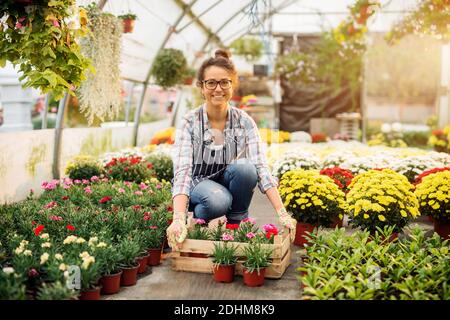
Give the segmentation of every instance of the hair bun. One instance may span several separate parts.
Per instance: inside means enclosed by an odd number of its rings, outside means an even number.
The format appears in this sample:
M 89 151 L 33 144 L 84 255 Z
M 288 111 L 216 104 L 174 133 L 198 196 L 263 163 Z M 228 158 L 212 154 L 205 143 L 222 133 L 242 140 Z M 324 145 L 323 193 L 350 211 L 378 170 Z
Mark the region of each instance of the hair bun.
M 227 51 L 219 49 L 215 51 L 215 58 L 219 58 L 221 57 L 226 59 L 229 60 L 231 56 Z

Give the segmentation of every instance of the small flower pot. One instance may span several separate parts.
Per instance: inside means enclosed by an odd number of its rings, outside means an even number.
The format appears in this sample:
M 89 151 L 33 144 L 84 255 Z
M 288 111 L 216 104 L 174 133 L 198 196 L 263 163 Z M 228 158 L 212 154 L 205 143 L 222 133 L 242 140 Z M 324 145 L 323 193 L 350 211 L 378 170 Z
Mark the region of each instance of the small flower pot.
M 214 267 L 213 271 L 213 275 L 214 279 L 216 282 L 229 283 L 233 282 L 234 278 L 235 268 L 235 264 L 231 265 L 219 265 Z
M 137 282 L 137 275 L 139 267 L 139 265 L 135 266 L 136 267 L 123 268 L 123 271 L 121 279 L 121 286 L 132 286 L 136 284 Z
M 192 85 L 194 78 L 192 77 L 187 77 L 189 78 L 185 78 L 183 81 L 184 84 L 187 85 Z
M 129 33 L 133 32 L 134 28 L 135 20 L 129 19 L 123 19 L 123 33 Z
M 106 275 L 102 276 L 100 280 L 101 286 L 102 284 L 101 294 L 105 294 L 106 295 L 118 293 L 120 290 L 120 285 L 121 281 L 122 271 L 119 272 L 114 274 Z
M 312 233 L 314 229 L 317 226 L 312 225 L 312 224 L 300 222 L 298 221 L 296 225 L 296 233 L 295 238 L 293 243 L 298 246 L 303 246 L 308 243 L 308 241 L 306 237 L 306 232 L 308 232 Z
M 148 261 L 148 265 L 151 266 L 156 266 L 160 264 L 161 256 L 161 248 L 151 248 L 153 249 L 148 249 L 149 256 Z
M 150 255 L 148 254 L 144 255 L 146 256 L 141 256 L 137 258 L 137 262 L 139 263 L 138 274 L 141 274 L 146 272 L 147 271 L 148 259 Z
M 251 287 L 258 287 L 264 285 L 266 268 L 261 268 L 259 271 L 255 270 L 252 272 L 247 272 L 247 269 L 244 269 L 243 276 L 243 280 L 245 285 Z
M 444 240 L 449 239 L 450 239 L 450 223 L 443 223 L 436 220 L 434 220 L 434 231 L 440 235 Z
M 86 290 L 81 291 L 80 294 L 79 299 L 82 300 L 100 300 L 100 295 L 101 287 L 99 286 L 92 289 Z

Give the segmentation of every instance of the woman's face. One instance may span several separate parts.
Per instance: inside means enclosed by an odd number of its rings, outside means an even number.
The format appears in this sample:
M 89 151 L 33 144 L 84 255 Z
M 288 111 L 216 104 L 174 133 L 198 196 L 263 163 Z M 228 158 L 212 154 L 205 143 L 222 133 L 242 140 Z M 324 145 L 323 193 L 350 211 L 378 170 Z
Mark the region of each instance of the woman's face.
M 231 98 L 233 90 L 232 85 L 232 78 L 230 73 L 226 69 L 219 67 L 215 66 L 211 66 L 206 68 L 204 72 L 204 80 L 201 89 L 207 103 L 208 104 L 214 107 L 220 107 L 226 105 Z M 214 80 L 216 81 L 214 84 Z

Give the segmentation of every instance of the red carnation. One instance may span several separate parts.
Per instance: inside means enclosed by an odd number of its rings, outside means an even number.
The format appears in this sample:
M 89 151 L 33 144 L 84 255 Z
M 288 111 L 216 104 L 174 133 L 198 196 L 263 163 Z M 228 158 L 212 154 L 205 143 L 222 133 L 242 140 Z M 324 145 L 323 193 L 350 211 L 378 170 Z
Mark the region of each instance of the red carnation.
M 173 211 L 173 207 L 172 206 L 168 206 L 167 209 L 168 212 L 172 212 Z
M 38 225 L 34 230 L 34 234 L 37 236 L 39 236 L 41 234 L 45 227 L 44 225 Z
M 67 196 L 63 196 L 62 199 L 63 200 L 65 201 L 69 199 L 69 197 Z
M 36 223 L 37 222 L 33 220 L 31 223 L 33 224 L 31 225 L 35 225 Z
M 75 231 L 77 229 L 72 225 L 67 225 L 66 228 L 71 231 Z
M 239 224 L 227 224 L 226 227 L 226 229 L 233 230 L 235 230 L 239 228 Z
M 100 205 L 101 204 L 111 201 L 109 200 L 113 200 L 112 199 L 110 196 L 106 196 L 102 198 L 99 200 Z

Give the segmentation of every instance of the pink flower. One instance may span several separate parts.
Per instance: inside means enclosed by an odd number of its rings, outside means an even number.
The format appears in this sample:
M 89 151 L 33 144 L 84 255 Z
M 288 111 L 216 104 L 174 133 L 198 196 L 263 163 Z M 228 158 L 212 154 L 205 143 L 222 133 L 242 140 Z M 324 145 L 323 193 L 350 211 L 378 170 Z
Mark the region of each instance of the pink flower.
M 252 223 L 250 224 L 255 224 L 256 222 L 257 221 L 253 218 L 246 218 L 242 220 L 243 223 L 248 222 Z
M 252 232 L 250 232 L 246 234 L 246 237 L 249 239 L 251 239 L 255 237 L 256 235 Z
M 135 195 L 139 195 L 139 196 L 143 195 L 143 192 L 141 191 L 135 191 L 134 193 Z
M 52 201 L 48 203 L 43 207 L 46 209 L 51 209 L 55 207 L 57 207 L 57 203 L 56 201 Z
M 102 182 L 108 182 L 109 180 L 109 179 L 105 177 L 106 178 L 101 179 Z
M 225 241 L 233 241 L 234 239 L 235 238 L 231 235 L 227 233 L 224 233 L 222 236 L 222 240 Z
M 124 184 L 129 187 L 131 187 L 132 183 L 128 181 L 124 181 Z
M 48 218 L 52 221 L 61 221 L 64 219 L 60 216 L 57 216 L 53 215 Z
M 83 178 L 82 183 L 86 185 L 90 183 L 89 180 L 85 179 L 84 180 Z
M 74 182 L 74 184 L 80 184 L 81 182 L 81 180 L 77 179 L 75 179 Z
M 48 182 L 44 181 L 43 183 L 42 181 L 41 187 L 42 189 L 47 190 L 54 190 L 56 187 L 56 183 L 54 181 Z
M 125 193 L 125 190 L 123 188 L 119 188 L 118 191 L 120 193 Z
M 194 219 L 194 223 L 200 225 L 202 225 L 206 223 L 207 222 L 203 219 Z
M 70 189 L 71 187 L 71 185 L 64 184 L 63 188 L 66 189 Z
M 61 27 L 60 26 L 59 22 L 55 19 L 53 20 L 52 21 L 53 26 L 57 27 Z
M 100 180 L 98 176 L 92 176 L 90 180 L 92 181 L 90 182 L 98 182 Z
M 139 205 L 134 205 L 132 206 L 133 210 L 135 210 L 136 211 L 141 209 L 142 207 Z
M 88 186 L 84 188 L 85 193 L 87 194 L 91 194 L 92 192 L 91 188 L 89 187 L 91 186 Z
M 265 232 L 278 232 L 278 231 L 277 227 L 273 224 L 264 224 L 266 225 L 262 225 L 264 226 L 262 227 Z
M 156 186 L 157 189 L 161 189 L 162 187 L 162 185 L 158 183 Z
M 149 187 L 144 183 L 140 183 L 139 186 L 139 187 L 141 190 L 145 190 Z
M 153 230 L 155 230 L 159 228 L 156 226 L 150 226 L 149 228 Z
M 73 180 L 69 178 L 64 178 L 63 183 L 64 181 L 64 184 L 68 185 L 72 185 L 73 184 Z

